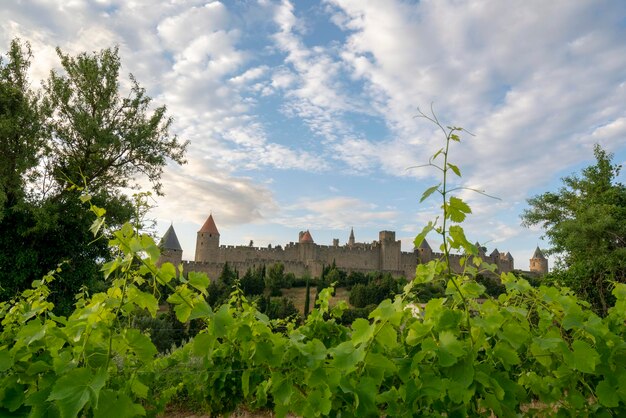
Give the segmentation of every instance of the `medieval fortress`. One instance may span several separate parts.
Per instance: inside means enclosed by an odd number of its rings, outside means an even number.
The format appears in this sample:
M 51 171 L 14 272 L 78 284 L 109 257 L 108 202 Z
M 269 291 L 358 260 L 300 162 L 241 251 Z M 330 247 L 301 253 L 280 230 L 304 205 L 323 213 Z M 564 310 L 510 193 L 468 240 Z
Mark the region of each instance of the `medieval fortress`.
M 263 264 L 268 265 L 282 263 L 285 267 L 285 273 L 292 273 L 297 276 L 302 276 L 307 273 L 314 277 L 319 277 L 324 267 L 334 263 L 338 268 L 348 272 L 361 272 L 366 273 L 374 271 L 387 272 L 397 277 L 403 276 L 410 280 L 414 277 L 417 265 L 441 258 L 442 254 L 433 251 L 426 241 L 412 252 L 401 252 L 401 242 L 395 238 L 395 231 L 380 231 L 378 240 L 368 243 L 356 243 L 353 229 L 346 244 L 339 245 L 339 239 L 334 239 L 332 245 L 320 245 L 315 243 L 309 230 L 300 232 L 298 242 L 291 242 L 284 247 L 280 246 L 271 247 L 237 246 L 219 246 L 220 233 L 211 214 L 197 234 L 195 261 L 182 261 L 182 249 L 172 225 L 167 231 L 161 240 L 162 254 L 160 262 L 171 262 L 176 265 L 182 263 L 185 271 L 194 271 L 207 273 L 211 278 L 217 278 L 221 273 L 225 263 L 243 273 L 249 268 Z M 495 248 L 489 255 L 481 253 L 482 258 L 486 263 L 496 264 L 498 273 L 514 271 L 514 260 L 510 253 L 501 253 Z M 530 261 L 530 271 L 537 274 L 545 274 L 548 270 L 547 261 L 538 247 Z M 460 255 L 452 255 L 453 269 L 460 271 Z

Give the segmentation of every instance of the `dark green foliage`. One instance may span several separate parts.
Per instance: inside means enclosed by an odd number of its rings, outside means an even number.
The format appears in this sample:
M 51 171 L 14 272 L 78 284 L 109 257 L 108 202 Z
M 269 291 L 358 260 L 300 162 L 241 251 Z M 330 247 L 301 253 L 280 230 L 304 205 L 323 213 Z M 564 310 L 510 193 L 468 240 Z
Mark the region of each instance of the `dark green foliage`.
M 434 281 L 432 282 L 424 283 L 414 286 L 413 290 L 415 298 L 417 302 L 425 303 L 432 299 L 445 297 L 445 283 L 442 281 Z
M 92 291 L 104 287 L 99 271 L 101 264 L 111 258 L 106 238 L 95 240 L 89 229 L 95 218 L 81 206 L 75 186 L 88 186 L 93 203 L 107 210 L 109 227 L 115 230 L 135 214 L 133 206 L 121 189 L 133 185 L 136 176 L 147 176 L 158 194 L 162 170 L 169 160 L 182 164 L 186 145 L 167 133 L 171 122 L 163 107 L 152 109 L 151 100 L 133 78 L 130 93 L 120 92 L 120 62 L 117 49 L 108 49 L 94 54 L 80 54 L 75 59 L 58 51 L 63 73 L 52 72 L 42 91 L 31 91 L 27 73 L 31 56 L 29 45 L 14 39 L 6 59 L 0 62 L 0 299 L 5 300 L 16 295 L 45 273 L 62 265 L 52 294 L 56 313 L 70 313 L 74 300 L 74 294 L 84 287 Z M 135 216 L 133 221 L 138 229 L 143 226 L 141 216 Z
M 231 287 L 227 286 L 227 285 L 220 281 L 211 281 L 207 289 L 208 294 L 207 299 L 207 303 L 214 309 L 220 306 L 225 303 L 228 299 L 229 295 L 231 291 Z
M 576 293 L 590 302 L 599 313 L 606 314 L 613 301 L 611 293 L 612 282 L 626 282 L 626 187 L 617 181 L 622 166 L 612 163 L 612 156 L 596 144 L 594 151 L 596 163 L 582 170 L 581 176 L 572 175 L 562 179 L 563 187 L 557 192 L 547 192 L 528 200 L 530 208 L 521 215 L 525 226 L 541 225 L 552 246 L 550 252 L 560 258 L 560 263 L 552 274 L 552 279 L 571 287 Z
M 392 298 L 397 294 L 401 292 L 403 287 L 406 283 L 394 278 L 388 273 L 373 273 L 369 275 L 369 280 L 368 284 L 357 284 L 353 286 L 350 292 L 349 301 L 351 305 L 357 308 L 363 308 L 369 305 L 377 305 L 385 299 Z
M 371 305 L 361 308 L 349 308 L 343 311 L 341 318 L 337 321 L 341 324 L 347 326 L 351 326 L 354 321 L 359 318 L 368 319 L 369 315 L 376 307 L 376 305 Z
M 277 263 L 270 266 L 267 270 L 265 276 L 265 286 L 272 295 L 277 296 L 281 295 L 280 289 L 286 287 L 284 268 L 284 264 L 280 263 Z
M 155 318 L 148 314 L 139 314 L 133 320 L 133 327 L 149 334 L 152 342 L 160 353 L 164 353 L 176 347 L 181 346 L 184 341 L 189 340 L 192 335 L 190 335 L 185 325 L 176 319 L 172 312 L 160 314 Z
M 37 177 L 36 168 L 44 150 L 45 130 L 42 124 L 40 100 L 36 93 L 30 90 L 27 74 L 32 56 L 29 44 L 16 39 L 11 42 L 10 50 L 5 61 L 0 56 L 0 208 L 12 208 L 23 203 L 26 196 L 26 184 Z M 0 214 L 0 222 L 5 214 L 4 209 Z
M 476 277 L 476 282 L 484 286 L 485 288 L 485 294 L 492 297 L 496 297 L 506 292 L 506 288 L 500 281 L 499 277 L 478 274 Z
M 112 282 L 106 293 L 80 294 L 74 312 L 65 319 L 51 315 L 50 290 L 56 279 L 48 274 L 11 302 L 0 302 L 0 416 L 123 417 L 162 415 L 169 404 L 182 401 L 209 416 L 228 415 L 241 405 L 249 410 L 270 409 L 277 416 L 413 417 L 418 416 L 622 416 L 626 415 L 626 284 L 617 283 L 612 291 L 616 304 L 601 318 L 569 290 L 543 285 L 536 287 L 510 273 L 499 277 L 507 290 L 497 298 L 482 299 L 486 289 L 471 276 L 452 273 L 447 259 L 418 265 L 416 276 L 394 300 L 385 299 L 364 318 L 365 311 L 347 313 L 345 302 L 330 307 L 332 289 L 324 289 L 318 296 L 317 306 L 300 325 L 288 320 L 272 320 L 256 310 L 236 285 L 227 302 L 213 310 L 206 301 L 210 281 L 206 275 L 190 272 L 179 281 L 175 267 L 167 262 L 158 268 L 159 248 L 148 235 L 139 233 L 129 223 L 111 233 L 110 250 L 115 259 L 103 264 L 102 274 Z M 153 292 L 157 285 L 169 288 L 168 300 L 177 320 L 186 325 L 200 320 L 204 327 L 193 340 L 162 356 L 149 337 L 130 326 L 137 315 L 157 316 L 158 300 Z M 431 299 L 424 307 L 414 302 L 414 287 L 446 279 L 445 297 Z M 471 253 L 476 250 L 463 236 L 459 225 L 442 227 L 443 245 Z M 265 299 L 267 309 L 281 316 L 293 310 L 286 299 Z M 457 211 L 449 216 L 445 204 L 443 218 L 457 219 L 464 206 L 456 202 Z M 446 142 L 454 141 L 459 128 L 450 128 Z M 445 180 L 441 194 L 446 199 Z M 91 207 L 93 213 L 100 214 L 99 208 Z
M 270 319 L 277 319 L 294 318 L 299 316 L 299 313 L 292 300 L 286 297 L 278 297 L 276 298 L 271 298 L 266 306 L 264 311 L 261 312 L 265 313 Z
M 242 290 L 246 296 L 250 296 L 263 294 L 265 287 L 265 281 L 263 276 L 261 276 L 262 272 L 260 269 L 249 268 L 241 279 L 240 282 L 240 286 Z
M 305 319 L 308 315 L 310 310 L 310 283 L 309 278 L 307 275 L 306 279 L 305 300 L 303 312 L 303 315 Z
M 219 277 L 219 281 L 228 287 L 233 286 L 236 281 L 239 277 L 239 274 L 237 270 L 231 268 L 228 262 L 226 262 L 223 267 L 221 273 Z

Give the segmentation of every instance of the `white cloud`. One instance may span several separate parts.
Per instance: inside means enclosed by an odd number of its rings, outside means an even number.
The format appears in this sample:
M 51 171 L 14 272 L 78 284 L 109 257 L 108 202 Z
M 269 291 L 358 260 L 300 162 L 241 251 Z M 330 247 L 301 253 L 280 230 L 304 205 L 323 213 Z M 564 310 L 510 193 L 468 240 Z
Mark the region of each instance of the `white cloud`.
M 346 230 L 352 226 L 367 227 L 378 227 L 392 224 L 398 215 L 396 211 L 378 208 L 375 204 L 356 198 L 344 196 L 337 196 L 332 198 L 322 199 L 302 198 L 294 205 L 286 205 L 278 218 L 277 223 L 294 228 L 329 229 Z

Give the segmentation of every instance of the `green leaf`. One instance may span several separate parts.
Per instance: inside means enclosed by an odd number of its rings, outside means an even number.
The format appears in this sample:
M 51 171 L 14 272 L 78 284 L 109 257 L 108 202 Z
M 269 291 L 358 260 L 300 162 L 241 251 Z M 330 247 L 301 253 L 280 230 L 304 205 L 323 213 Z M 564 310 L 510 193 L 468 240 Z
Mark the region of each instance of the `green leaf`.
M 359 362 L 363 359 L 364 355 L 362 348 L 356 349 L 351 341 L 346 341 L 329 350 L 333 358 L 332 362 L 335 367 L 347 373 L 351 372 Z
M 387 349 L 390 350 L 398 346 L 397 337 L 397 333 L 393 326 L 389 322 L 385 322 L 379 330 L 375 338 L 377 342 Z
M 125 338 L 129 346 L 139 359 L 145 362 L 149 361 L 157 354 L 157 350 L 155 346 L 149 337 L 143 334 L 137 329 L 128 329 L 126 333 Z
M 57 381 L 48 399 L 50 401 L 55 401 L 61 413 L 62 417 L 75 418 L 89 400 L 93 408 L 97 408 L 100 390 L 104 387 L 108 376 L 104 369 L 99 369 L 94 375 L 91 370 L 84 368 L 70 370 L 66 375 L 60 377 Z
M 215 336 L 203 332 L 198 334 L 194 337 L 193 344 L 193 353 L 198 356 L 208 356 L 211 354 L 215 341 Z
M 105 220 L 105 218 L 101 217 L 97 217 L 93 222 L 89 229 L 95 237 L 97 235 Z
M 122 393 L 118 393 L 108 389 L 104 389 L 100 395 L 100 401 L 97 408 L 94 411 L 94 418 L 108 418 L 112 417 L 119 418 L 132 418 L 138 416 L 145 416 L 146 414 L 145 409 L 140 405 L 135 403 L 126 395 Z
M 206 294 L 206 290 L 210 283 L 208 276 L 204 273 L 200 272 L 196 272 L 190 271 L 188 274 L 188 280 L 189 284 L 204 294 Z
M 359 417 L 380 416 L 380 413 L 376 407 L 375 398 L 379 391 L 376 383 L 372 378 L 366 377 L 362 377 L 358 382 L 355 391 L 357 405 L 355 416 Z
M 194 320 L 192 319 L 202 318 L 207 319 L 212 317 L 213 313 L 212 309 L 204 299 L 196 301 L 189 317 L 188 320 Z
M 520 359 L 516 351 L 512 349 L 510 345 L 507 343 L 499 341 L 495 346 L 492 351 L 493 355 L 503 363 L 505 369 L 509 370 L 510 366 L 520 364 Z
M 458 167 L 455 165 L 451 163 L 447 163 L 448 167 L 449 168 L 459 177 L 461 177 L 461 173 Z
M 431 157 L 431 161 L 436 159 L 436 158 L 444 152 L 444 150 L 445 149 L 441 148 Z
M 244 397 L 245 398 L 247 398 L 249 393 L 249 389 L 250 371 L 251 370 L 247 369 L 242 373 L 241 382 L 242 380 L 242 389 Z
M 416 345 L 427 335 L 431 332 L 433 326 L 432 323 L 424 323 L 415 321 L 417 322 L 412 323 L 409 329 L 406 339 L 406 343 L 412 346 Z
M 462 294 L 467 298 L 475 299 L 480 297 L 484 294 L 485 290 L 485 286 L 482 285 L 473 280 L 466 280 L 460 286 Z
M 181 322 L 187 322 L 191 313 L 192 309 L 190 306 L 185 303 L 182 303 L 175 306 L 174 309 L 177 319 Z
M 161 266 L 157 275 L 157 279 L 160 284 L 165 284 L 169 283 L 172 279 L 176 277 L 176 268 L 172 263 L 166 262 Z
M 417 265 L 416 270 L 415 277 L 413 282 L 416 284 L 422 284 L 432 282 L 436 275 L 437 263 L 436 261 L 431 261 L 425 264 L 421 263 Z
M 212 323 L 214 332 L 216 337 L 221 337 L 226 336 L 228 332 L 234 324 L 234 320 L 230 313 L 227 305 L 222 305 L 218 312 L 214 315 Z
M 435 223 L 431 221 L 428 222 L 428 223 L 416 237 L 413 242 L 415 247 L 415 248 L 419 248 L 422 243 L 430 231 L 431 232 L 435 227 Z
M 450 366 L 457 362 L 457 359 L 465 354 L 465 350 L 461 341 L 457 340 L 456 336 L 450 331 L 442 331 L 439 335 L 439 364 L 444 367 Z
M 13 366 L 13 358 L 11 354 L 7 348 L 3 347 L 0 351 L 0 372 L 3 372 L 9 369 Z
M 501 337 L 511 344 L 512 347 L 517 350 L 525 343 L 527 342 L 530 337 L 529 330 L 524 327 L 528 323 L 508 323 L 503 326 L 502 330 Z
M 352 324 L 352 341 L 355 346 L 362 343 L 369 341 L 373 337 L 374 331 L 374 326 L 372 325 L 366 320 L 362 318 L 357 318 Z
M 446 210 L 446 214 L 451 221 L 458 223 L 465 221 L 466 215 L 471 213 L 471 209 L 466 203 L 459 198 L 452 196 L 447 205 L 444 205 L 444 209 Z
M 149 390 L 148 386 L 141 382 L 138 378 L 134 378 L 131 382 L 131 390 L 133 394 L 142 399 L 146 399 L 148 395 L 148 390 Z
M 286 405 L 288 404 L 293 392 L 293 389 L 290 380 L 286 378 L 279 378 L 277 382 L 272 385 L 271 393 L 272 393 L 277 404 Z M 274 381 L 274 375 L 272 379 Z
M 436 191 L 437 191 L 441 184 L 440 182 L 439 184 L 430 187 L 424 191 L 421 197 L 420 202 L 420 203 L 424 201 L 425 200 Z
M 587 343 L 581 340 L 577 340 L 572 343 L 572 352 L 565 356 L 565 359 L 568 365 L 574 369 L 578 370 L 585 373 L 594 373 L 596 365 L 600 362 L 600 357 L 596 350 Z
M 607 380 L 603 380 L 597 385 L 596 390 L 596 394 L 598 397 L 599 402 L 603 405 L 611 408 L 619 406 L 619 397 L 613 385 L 610 384 Z
M 467 239 L 465 235 L 462 227 L 458 225 L 451 225 L 448 232 L 449 233 L 450 243 L 451 247 L 457 249 L 464 249 L 466 253 L 471 254 L 474 247 Z

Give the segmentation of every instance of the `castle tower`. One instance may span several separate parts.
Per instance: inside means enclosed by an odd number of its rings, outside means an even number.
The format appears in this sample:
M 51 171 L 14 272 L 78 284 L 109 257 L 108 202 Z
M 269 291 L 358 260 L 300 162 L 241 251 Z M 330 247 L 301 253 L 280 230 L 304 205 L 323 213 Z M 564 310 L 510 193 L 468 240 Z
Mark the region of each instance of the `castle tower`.
M 183 251 L 172 224 L 170 226 L 166 232 L 163 236 L 159 244 L 161 251 L 161 255 L 157 263 L 159 266 L 167 262 L 177 265 L 182 262 L 182 255 Z
M 379 264 L 380 271 L 399 271 L 400 265 L 401 243 L 395 239 L 395 231 L 380 231 L 379 234 L 380 249 Z
M 315 243 L 309 230 L 299 232 L 299 255 L 300 261 L 304 262 L 310 269 L 313 275 L 319 274 L 318 270 L 318 266 L 314 265 L 318 261 L 318 247 Z
M 494 248 L 494 250 L 490 253 L 489 258 L 487 261 L 496 265 L 499 272 L 500 270 L 501 272 L 501 265 L 500 252 L 496 249 L 498 248 Z
M 211 213 L 197 234 L 195 258 L 195 262 L 201 262 L 214 261 L 216 257 L 219 246 L 219 239 L 220 235 L 212 216 Z
M 433 259 L 433 252 L 431 247 L 427 241 L 428 240 L 424 239 L 416 250 L 418 254 L 419 261 L 424 264 L 427 263 Z
M 355 242 L 355 240 L 353 228 L 351 228 L 351 232 L 348 241 L 348 246 L 350 247 L 354 246 Z
M 538 246 L 537 246 L 535 251 L 530 261 L 530 271 L 543 275 L 548 273 L 548 261 Z

